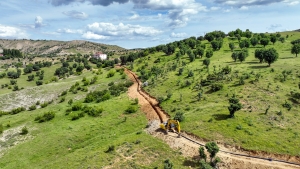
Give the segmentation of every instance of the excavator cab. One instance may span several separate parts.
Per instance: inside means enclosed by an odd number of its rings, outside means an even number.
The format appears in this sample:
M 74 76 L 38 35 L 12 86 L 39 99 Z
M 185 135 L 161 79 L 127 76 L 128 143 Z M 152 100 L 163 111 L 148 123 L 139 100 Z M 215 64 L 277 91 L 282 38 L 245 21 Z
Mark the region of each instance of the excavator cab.
M 170 130 L 175 133 L 178 133 L 178 137 L 180 137 L 180 124 L 178 120 L 176 120 L 168 119 L 168 121 L 161 124 L 160 123 L 160 127 L 166 131 L 167 134 L 169 130 L 170 132 Z

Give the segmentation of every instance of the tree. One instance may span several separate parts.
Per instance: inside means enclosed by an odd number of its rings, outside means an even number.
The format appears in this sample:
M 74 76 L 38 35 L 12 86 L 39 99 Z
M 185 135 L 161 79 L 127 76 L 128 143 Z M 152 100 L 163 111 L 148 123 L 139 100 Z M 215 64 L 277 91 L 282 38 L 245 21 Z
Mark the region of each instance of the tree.
M 235 47 L 233 42 L 230 42 L 229 45 L 229 49 L 230 47 L 231 51 L 233 51 Z
M 192 51 L 189 55 L 190 62 L 193 62 L 195 60 L 195 56 L 193 52 Z
M 229 99 L 229 104 L 230 104 L 228 108 L 228 109 L 230 113 L 230 117 L 233 118 L 236 111 L 240 110 L 242 108 L 242 104 L 240 103 L 238 97 L 237 99 L 235 95 L 234 95 L 230 98 Z
M 209 48 L 206 52 L 206 56 L 207 58 L 211 58 L 213 55 L 213 51 L 210 49 Z
M 205 147 L 210 154 L 211 161 L 210 159 L 211 163 L 214 157 L 215 157 L 219 150 L 219 148 L 215 142 L 209 142 L 205 144 Z
M 240 41 L 239 44 L 239 46 L 241 49 L 245 47 L 245 42 L 244 41 Z
M 296 58 L 298 53 L 299 55 L 300 51 L 300 44 L 298 43 L 299 44 L 294 44 L 292 47 L 291 52 L 292 54 L 296 54 Z
M 269 65 L 270 67 L 272 62 L 273 63 L 278 60 L 279 55 L 275 49 L 273 48 L 269 48 L 271 49 L 266 49 L 264 52 L 264 59 Z
M 274 35 L 271 35 L 270 37 L 270 41 L 274 44 L 273 45 L 276 43 L 277 39 L 278 38 Z
M 206 157 L 206 155 L 203 147 L 200 147 L 199 150 L 200 159 L 202 159 L 206 162 L 207 155 Z
M 256 47 L 255 46 L 258 44 L 258 38 L 256 37 L 252 37 L 250 41 L 252 46 Z
M 231 56 L 234 61 L 236 62 L 238 58 L 239 54 L 239 52 L 233 52 Z
M 264 50 L 262 49 L 256 49 L 255 52 L 255 58 L 259 59 L 259 60 L 261 64 L 264 60 Z
M 208 68 L 208 67 L 210 64 L 210 60 L 211 59 L 207 58 L 203 60 L 203 64 Z
M 201 59 L 204 54 L 205 50 L 203 48 L 199 47 L 194 51 L 195 56 L 198 56 L 199 55 L 200 57 Z
M 222 40 L 213 40 L 212 42 L 211 40 L 211 45 L 214 50 L 216 51 L 220 50 L 221 46 L 222 48 L 222 42 L 223 44 Z
M 246 57 L 248 57 L 248 51 L 245 47 L 244 49 L 241 50 L 243 51 L 238 52 L 238 56 L 237 57 L 241 63 L 242 62 L 245 61 Z
M 269 39 L 267 38 L 262 38 L 260 41 L 261 45 L 265 46 L 264 47 L 269 44 Z
M 241 35 L 239 34 L 237 34 L 235 35 L 239 42 L 240 42 L 241 38 Z

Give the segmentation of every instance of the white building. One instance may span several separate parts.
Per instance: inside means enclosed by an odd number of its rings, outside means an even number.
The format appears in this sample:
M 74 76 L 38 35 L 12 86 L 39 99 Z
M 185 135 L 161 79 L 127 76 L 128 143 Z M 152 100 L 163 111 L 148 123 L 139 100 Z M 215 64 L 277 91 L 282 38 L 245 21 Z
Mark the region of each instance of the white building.
M 107 54 L 103 54 L 102 52 L 98 52 L 94 54 L 93 58 L 104 60 L 108 59 L 107 58 Z

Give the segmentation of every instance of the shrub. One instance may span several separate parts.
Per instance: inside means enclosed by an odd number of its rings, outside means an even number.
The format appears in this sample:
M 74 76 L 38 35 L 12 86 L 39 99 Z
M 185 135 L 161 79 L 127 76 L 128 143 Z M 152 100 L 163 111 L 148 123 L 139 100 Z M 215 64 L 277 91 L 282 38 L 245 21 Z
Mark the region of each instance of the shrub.
M 40 123 L 52 120 L 55 116 L 55 113 L 52 111 L 50 111 L 45 113 L 44 112 L 43 116 L 37 116 L 34 121 L 36 121 Z
M 107 78 L 113 77 L 115 75 L 115 71 L 114 70 L 110 70 L 108 74 L 107 73 Z
M 287 108 L 288 111 L 290 111 L 292 107 L 292 105 L 286 101 L 285 102 L 285 103 L 281 105 L 286 108 Z
M 174 117 L 174 120 L 178 120 L 180 122 L 184 121 L 185 117 L 184 118 L 184 113 L 182 112 L 177 112 Z
M 81 103 L 77 103 L 72 106 L 72 111 L 78 111 L 82 109 L 82 104 Z
M 65 101 L 65 97 L 62 97 L 60 101 L 59 102 L 61 103 Z
M 37 80 L 36 83 L 37 87 L 38 86 L 43 84 L 43 81 L 39 80 Z
M 29 111 L 35 110 L 36 109 L 36 105 L 33 105 L 29 107 Z
M 127 114 L 135 113 L 137 111 L 137 107 L 135 106 L 130 105 L 125 111 Z
M 84 112 L 79 112 L 81 113 L 73 113 L 71 119 L 72 121 L 77 120 L 80 118 L 84 117 Z
M 211 85 L 211 90 L 214 92 L 221 90 L 223 88 L 223 84 L 217 83 L 215 83 Z
M 45 102 L 40 105 L 42 109 L 43 108 L 44 108 L 48 106 L 48 102 Z
M 0 134 L 3 133 L 4 129 L 3 130 L 3 126 L 4 125 L 0 124 Z
M 21 130 L 20 135 L 26 135 L 28 132 L 28 130 L 26 126 L 24 126 Z
M 105 153 L 109 153 L 114 151 L 115 150 L 115 146 L 113 145 L 111 145 L 107 148 L 109 149 L 105 151 Z
M 100 115 L 103 111 L 103 109 L 102 108 L 98 108 L 85 106 L 84 108 L 83 106 L 83 112 L 89 115 L 90 116 L 96 117 Z
M 27 110 L 23 107 L 18 107 L 20 108 L 16 108 L 12 110 L 11 110 L 9 114 L 17 114 L 21 112 Z
M 62 96 L 63 96 L 67 94 L 67 91 L 68 90 L 64 91 L 59 95 Z

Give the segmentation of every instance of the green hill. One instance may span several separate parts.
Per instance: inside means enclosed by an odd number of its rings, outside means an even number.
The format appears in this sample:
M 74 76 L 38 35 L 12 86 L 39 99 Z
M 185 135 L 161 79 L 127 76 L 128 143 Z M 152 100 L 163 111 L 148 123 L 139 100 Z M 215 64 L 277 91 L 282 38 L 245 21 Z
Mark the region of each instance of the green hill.
M 206 59 L 205 54 L 201 59 L 198 55 L 194 59 L 189 57 L 188 51 L 193 54 L 198 48 L 205 48 L 207 52 L 211 47 L 211 43 L 199 37 L 197 41 L 195 37 L 144 50 L 144 54 L 149 52 L 149 55 L 144 58 L 142 54 L 134 57 L 135 58 L 134 64 L 128 66 L 138 73 L 141 79 L 148 82 L 148 86 L 143 88 L 148 92 L 157 98 L 161 102 L 161 106 L 173 117 L 178 113 L 184 113 L 185 121 L 181 123 L 183 130 L 194 134 L 206 140 L 212 140 L 232 145 L 240 146 L 245 149 L 283 154 L 300 155 L 300 151 L 294 146 L 300 144 L 299 137 L 299 131 L 300 127 L 299 118 L 299 105 L 300 101 L 295 92 L 299 94 L 300 80 L 300 59 L 291 53 L 292 41 L 300 38 L 300 32 L 282 32 L 280 37 L 285 37 L 283 42 L 278 41 L 273 45 L 270 41 L 265 49 L 275 48 L 279 54 L 279 58 L 269 67 L 267 63 L 261 63 L 254 57 L 255 49 L 264 49 L 263 45 L 251 46 L 247 49 L 249 55 L 243 62 L 235 61 L 231 58 L 232 53 L 229 47 L 229 43 L 233 42 L 235 47 L 234 52 L 241 52 L 237 38 L 228 36 L 223 39 L 223 45 L 220 50 L 214 51 L 208 68 L 202 63 Z M 237 97 L 242 105 L 242 109 L 235 113 L 235 118 L 230 118 L 228 109 L 229 103 L 229 99 L 234 95 Z M 166 56 L 168 45 L 175 46 L 175 52 Z M 189 48 L 190 39 L 196 40 L 194 49 Z M 186 48 L 186 53 L 182 54 L 180 49 Z M 120 58 L 126 62 L 128 58 Z M 242 37 L 241 41 L 246 40 L 246 37 Z

